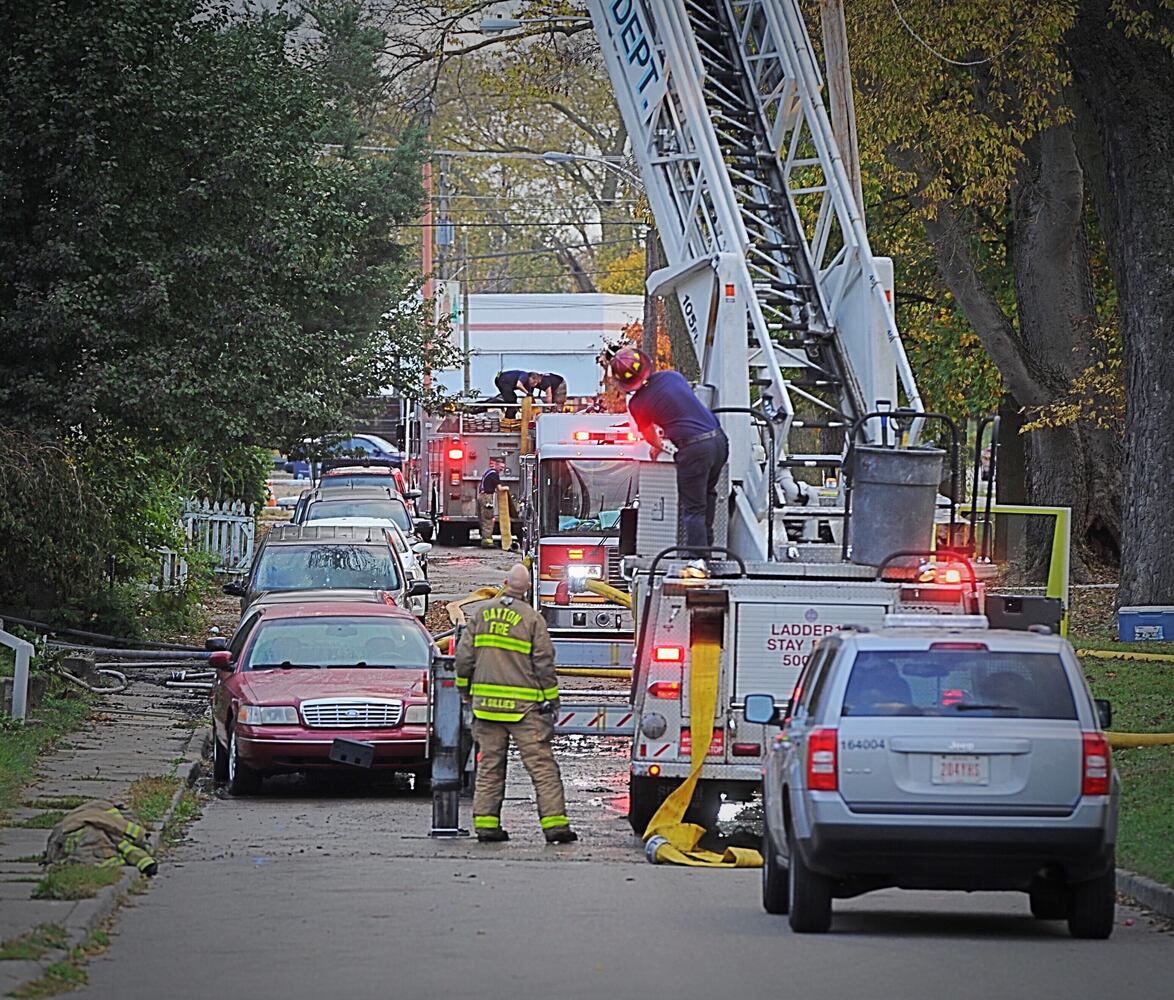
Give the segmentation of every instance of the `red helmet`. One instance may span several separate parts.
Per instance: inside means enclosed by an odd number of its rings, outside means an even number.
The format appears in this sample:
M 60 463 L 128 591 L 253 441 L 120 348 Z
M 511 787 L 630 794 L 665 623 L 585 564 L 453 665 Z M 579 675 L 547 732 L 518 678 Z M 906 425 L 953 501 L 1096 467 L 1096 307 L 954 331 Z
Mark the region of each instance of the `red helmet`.
M 644 386 L 653 371 L 653 363 L 647 354 L 636 348 L 623 348 L 615 354 L 610 363 L 611 373 L 623 391 L 629 392 Z

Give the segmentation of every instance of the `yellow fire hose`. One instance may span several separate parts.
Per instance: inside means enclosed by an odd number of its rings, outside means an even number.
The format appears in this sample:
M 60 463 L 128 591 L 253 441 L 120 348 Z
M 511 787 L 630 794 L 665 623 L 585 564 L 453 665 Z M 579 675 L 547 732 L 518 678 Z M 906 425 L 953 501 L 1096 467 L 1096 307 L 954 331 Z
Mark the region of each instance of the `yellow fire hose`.
M 1141 661 L 1174 662 L 1174 654 L 1168 654 L 1085 649 L 1078 649 L 1074 652 L 1079 656 L 1084 656 L 1102 659 L 1115 659 Z
M 512 528 L 510 512 L 510 495 L 508 487 L 499 485 L 497 495 L 497 512 L 501 541 L 501 548 L 506 551 L 511 550 L 513 543 Z
M 601 580 L 588 579 L 584 585 L 586 590 L 620 604 L 631 610 L 631 595 Z
M 1118 748 L 1132 748 L 1174 745 L 1174 733 L 1129 733 L 1106 731 L 1105 735 L 1111 747 Z
M 729 847 L 722 854 L 697 848 L 706 831 L 698 825 L 683 822 L 684 815 L 692 799 L 712 737 L 720 669 L 720 646 L 715 640 L 694 640 L 691 646 L 690 696 L 693 725 L 690 774 L 682 784 L 669 795 L 649 822 L 644 834 L 646 855 L 652 863 L 668 863 L 696 867 L 741 868 L 762 867 L 763 859 L 759 852 L 749 848 Z

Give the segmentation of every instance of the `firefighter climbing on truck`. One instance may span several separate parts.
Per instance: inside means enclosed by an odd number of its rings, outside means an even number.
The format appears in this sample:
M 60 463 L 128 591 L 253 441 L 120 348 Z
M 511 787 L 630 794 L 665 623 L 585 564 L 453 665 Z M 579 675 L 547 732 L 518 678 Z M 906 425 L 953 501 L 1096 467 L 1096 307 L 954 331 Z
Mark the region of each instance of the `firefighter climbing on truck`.
M 611 360 L 611 372 L 619 385 L 628 395 L 628 409 L 637 427 L 652 449 L 654 457 L 664 449 L 665 439 L 675 447 L 674 457 L 684 545 L 691 560 L 687 569 L 701 573 L 706 571 L 705 550 L 714 545 L 714 526 L 718 486 L 729 455 L 729 443 L 715 416 L 697 397 L 684 377 L 673 369 L 656 372 L 649 356 L 637 348 L 623 348 Z

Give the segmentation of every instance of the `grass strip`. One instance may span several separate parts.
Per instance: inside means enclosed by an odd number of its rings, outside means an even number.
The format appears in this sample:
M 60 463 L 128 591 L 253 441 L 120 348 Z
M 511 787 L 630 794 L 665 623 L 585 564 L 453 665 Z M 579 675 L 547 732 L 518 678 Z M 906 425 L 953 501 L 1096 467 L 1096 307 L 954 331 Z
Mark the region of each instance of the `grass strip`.
M 22 788 L 32 780 L 38 755 L 46 751 L 64 735 L 78 728 L 86 722 L 90 713 L 90 705 L 87 700 L 75 697 L 48 697 L 36 711 L 37 723 L 7 721 L 0 725 L 0 820 L 12 809 L 20 804 Z
M 33 930 L 19 936 L 0 942 L 0 961 L 11 960 L 39 960 L 49 951 L 64 949 L 68 942 L 68 936 L 64 928 L 55 924 L 42 924 Z
M 1174 747 L 1114 748 L 1113 761 L 1121 777 L 1122 792 L 1117 851 L 1119 864 L 1174 887 Z M 1114 715 L 1112 730 L 1123 732 L 1174 732 L 1174 664 L 1157 662 L 1095 659 L 1086 657 L 1081 661 L 1094 696 L 1112 700 Z M 1120 644 L 1132 651 L 1138 644 Z
M 142 822 L 153 825 L 159 822 L 170 804 L 172 798 L 180 783 L 179 778 L 166 776 L 151 776 L 137 779 L 131 784 L 125 797 L 126 804 Z
M 24 802 L 25 807 L 51 810 L 58 810 L 69 811 L 90 801 L 89 797 L 81 795 L 67 795 L 63 796 L 40 797 Z
M 117 883 L 122 875 L 123 867 L 101 867 L 84 864 L 65 864 L 51 868 L 43 875 L 33 892 L 33 898 L 56 900 L 76 900 L 94 897 L 103 887 Z
M 14 828 L 41 829 L 52 829 L 65 815 L 65 811 L 59 809 L 42 812 L 9 825 Z

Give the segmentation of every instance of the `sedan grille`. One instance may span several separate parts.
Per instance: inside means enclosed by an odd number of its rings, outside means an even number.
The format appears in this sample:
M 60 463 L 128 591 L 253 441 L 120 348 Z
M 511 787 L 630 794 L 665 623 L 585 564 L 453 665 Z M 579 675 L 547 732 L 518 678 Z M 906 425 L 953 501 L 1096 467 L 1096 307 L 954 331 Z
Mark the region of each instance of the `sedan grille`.
M 303 702 L 301 706 L 302 717 L 309 728 L 358 728 L 367 729 L 395 727 L 400 724 L 403 713 L 403 702 L 395 700 L 354 699 L 325 699 Z

